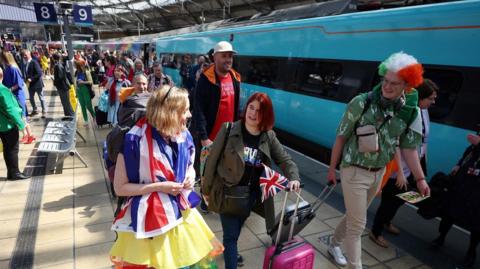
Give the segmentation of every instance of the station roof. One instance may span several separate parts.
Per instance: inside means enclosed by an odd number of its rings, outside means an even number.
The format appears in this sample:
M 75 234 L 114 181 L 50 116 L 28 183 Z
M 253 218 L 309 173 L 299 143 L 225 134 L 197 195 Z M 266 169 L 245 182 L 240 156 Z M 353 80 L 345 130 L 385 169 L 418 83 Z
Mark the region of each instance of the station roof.
M 155 33 L 222 20 L 246 20 L 252 16 L 267 15 L 277 10 L 306 5 L 316 5 L 322 2 L 330 2 L 339 0 L 81 0 L 77 1 L 69 0 L 67 1 L 82 5 L 91 5 L 94 18 L 94 31 L 113 34 L 113 36 L 124 36 L 137 34 L 140 29 L 141 34 Z M 428 3 L 442 0 L 342 0 L 348 5 L 358 6 L 363 5 L 384 7 Z M 37 2 L 53 2 L 50 0 L 25 0 Z

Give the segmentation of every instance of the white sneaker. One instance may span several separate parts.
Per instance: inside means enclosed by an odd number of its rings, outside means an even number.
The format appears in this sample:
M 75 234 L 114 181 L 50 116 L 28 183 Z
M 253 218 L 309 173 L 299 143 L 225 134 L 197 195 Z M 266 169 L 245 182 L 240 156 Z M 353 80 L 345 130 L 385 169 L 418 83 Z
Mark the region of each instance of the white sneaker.
M 328 252 L 334 259 L 337 265 L 342 266 L 346 266 L 347 264 L 346 258 L 345 257 L 342 252 L 341 248 L 339 246 L 335 246 L 330 243 L 328 248 Z

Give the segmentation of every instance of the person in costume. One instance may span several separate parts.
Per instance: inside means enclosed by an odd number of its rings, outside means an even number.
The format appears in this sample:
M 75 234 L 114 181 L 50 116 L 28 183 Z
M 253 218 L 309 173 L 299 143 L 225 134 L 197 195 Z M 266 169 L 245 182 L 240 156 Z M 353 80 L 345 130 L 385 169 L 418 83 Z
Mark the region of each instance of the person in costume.
M 117 195 L 127 197 L 111 228 L 118 233 L 118 237 L 110 252 L 113 261 L 119 266 L 139 266 L 139 268 L 193 268 L 198 265 L 211 262 L 212 255 L 219 254 L 223 248 L 199 213 L 195 208 L 200 201 L 199 195 L 193 191 L 195 172 L 193 165 L 195 147 L 191 135 L 186 127 L 187 121 L 191 116 L 189 108 L 188 93 L 185 89 L 165 86 L 153 93 L 147 104 L 146 117 L 140 119 L 125 136 L 123 153 L 118 154 L 115 173 L 114 189 Z
M 418 106 L 418 92 L 412 88 L 423 83 L 423 69 L 421 64 L 412 56 L 402 52 L 393 54 L 379 66 L 379 73 L 383 78 L 382 82 L 375 86 L 371 92 L 361 94 L 353 98 L 349 103 L 337 130 L 337 136 L 332 151 L 330 165 L 327 178 L 331 183 L 336 184 L 336 166 L 340 162 L 340 174 L 346 210 L 345 216 L 337 226 L 334 234 L 330 239 L 328 251 L 338 265 L 346 266 L 351 269 L 362 269 L 361 252 L 361 235 L 365 228 L 367 217 L 367 210 L 377 191 L 384 173 L 386 164 L 392 160 L 398 146 L 415 178 L 417 187 L 422 195 L 429 195 L 430 191 L 424 176 L 416 149 L 421 144 L 422 122 Z M 339 246 L 343 243 L 346 251 L 346 258 Z
M 396 195 L 407 191 L 415 186 L 414 178 L 404 161 L 402 155 L 396 160 L 398 167 L 394 173 L 384 176 L 385 186 L 382 186 L 381 195 L 381 202 L 376 214 L 369 238 L 379 246 L 387 248 L 389 244 L 382 235 L 384 226 L 388 232 L 396 235 L 400 234 L 400 230 L 391 223 L 391 222 L 399 208 L 404 204 L 404 200 L 400 199 Z M 430 130 L 430 121 L 428 109 L 434 103 L 437 96 L 438 87 L 434 82 L 429 79 L 424 79 L 424 82 L 415 89 L 418 91 L 419 100 L 418 105 L 421 110 L 422 124 L 422 143 L 417 149 L 424 174 L 427 174 L 426 164 L 427 154 L 427 146 Z

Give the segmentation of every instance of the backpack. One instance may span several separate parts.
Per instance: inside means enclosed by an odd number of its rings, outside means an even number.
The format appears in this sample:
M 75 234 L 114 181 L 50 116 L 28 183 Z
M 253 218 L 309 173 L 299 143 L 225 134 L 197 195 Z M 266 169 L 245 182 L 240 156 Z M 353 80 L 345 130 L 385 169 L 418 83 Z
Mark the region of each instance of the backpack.
M 135 124 L 138 120 L 145 116 L 146 112 L 146 105 L 151 95 L 150 92 L 146 94 L 134 95 L 128 98 L 122 105 L 118 112 L 118 123 L 109 133 L 106 138 L 107 150 L 108 159 L 114 163 L 115 163 L 118 155 L 123 150 L 124 140 L 125 135 Z

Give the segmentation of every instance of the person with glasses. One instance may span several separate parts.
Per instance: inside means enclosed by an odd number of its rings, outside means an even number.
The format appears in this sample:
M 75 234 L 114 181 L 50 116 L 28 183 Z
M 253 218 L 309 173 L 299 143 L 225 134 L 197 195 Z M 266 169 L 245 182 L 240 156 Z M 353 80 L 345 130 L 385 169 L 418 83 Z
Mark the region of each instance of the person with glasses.
M 193 268 L 197 265 L 208 263 L 212 256 L 222 252 L 223 248 L 195 207 L 201 199 L 193 190 L 195 171 L 193 167 L 194 151 L 193 140 L 186 126 L 191 114 L 189 109 L 188 92 L 184 89 L 168 86 L 164 86 L 153 93 L 147 104 L 146 116 L 138 121 L 125 136 L 123 151 L 117 156 L 114 186 L 117 195 L 127 197 L 113 223 L 112 229 L 117 232 L 118 237 L 111 250 L 112 260 L 120 267 L 131 266 L 137 268 Z
M 400 230 L 391 223 L 391 222 L 399 208 L 404 204 L 404 200 L 400 199 L 396 195 L 407 191 L 407 188 L 415 186 L 414 178 L 403 157 L 402 156 L 400 165 L 403 169 L 392 174 L 381 191 L 381 203 L 377 210 L 371 232 L 369 238 L 381 247 L 388 248 L 388 243 L 382 235 L 384 227 L 389 232 L 395 235 L 400 234 Z M 417 148 L 423 172 L 427 175 L 426 163 L 427 157 L 427 147 L 430 130 L 430 121 L 428 109 L 435 101 L 438 90 L 438 86 L 434 82 L 429 79 L 424 79 L 424 82 L 416 88 L 419 98 L 418 105 L 421 110 L 420 115 L 422 119 L 422 144 Z
M 328 171 L 327 178 L 332 184 L 336 184 L 336 167 L 340 162 L 340 174 L 346 211 L 345 216 L 337 226 L 328 246 L 328 252 L 339 266 L 347 266 L 351 269 L 362 269 L 361 250 L 361 237 L 367 221 L 367 210 L 377 191 L 384 173 L 385 167 L 393 158 L 399 146 L 408 166 L 414 175 L 417 187 L 422 195 L 429 195 L 430 190 L 425 180 L 416 149 L 421 144 L 422 122 L 418 107 L 418 92 L 412 88 L 419 86 L 423 81 L 423 67 L 414 57 L 402 52 L 393 54 L 379 66 L 379 75 L 383 77 L 383 81 L 374 87 L 372 91 L 358 95 L 350 101 L 338 127 L 336 139 L 332 150 L 330 166 Z M 340 244 L 345 246 L 346 258 L 342 252 Z

